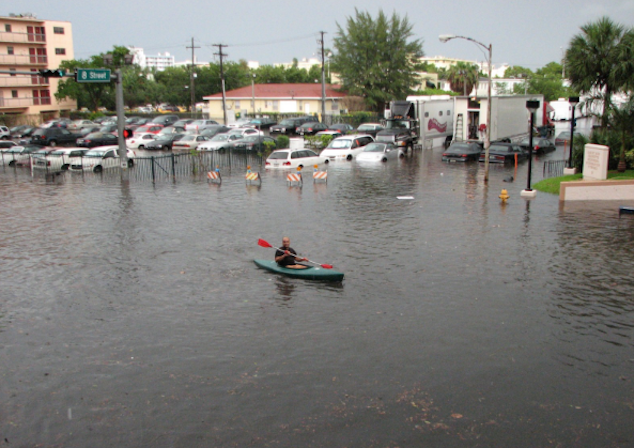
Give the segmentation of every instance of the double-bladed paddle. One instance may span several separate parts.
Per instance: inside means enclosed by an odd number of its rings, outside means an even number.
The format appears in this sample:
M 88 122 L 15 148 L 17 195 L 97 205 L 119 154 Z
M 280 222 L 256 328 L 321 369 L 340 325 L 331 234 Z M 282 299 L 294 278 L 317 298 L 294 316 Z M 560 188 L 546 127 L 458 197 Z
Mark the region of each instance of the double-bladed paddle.
M 273 248 L 280 251 L 285 252 L 286 252 L 286 250 L 282 248 L 280 248 L 273 246 L 266 241 L 261 239 L 258 240 L 258 245 L 262 247 L 269 248 Z M 309 262 L 320 266 L 325 269 L 333 269 L 333 266 L 328 264 L 321 264 L 307 259 L 305 260 Z M 294 258 L 299 258 L 298 256 L 291 253 L 290 255 L 296 257 Z

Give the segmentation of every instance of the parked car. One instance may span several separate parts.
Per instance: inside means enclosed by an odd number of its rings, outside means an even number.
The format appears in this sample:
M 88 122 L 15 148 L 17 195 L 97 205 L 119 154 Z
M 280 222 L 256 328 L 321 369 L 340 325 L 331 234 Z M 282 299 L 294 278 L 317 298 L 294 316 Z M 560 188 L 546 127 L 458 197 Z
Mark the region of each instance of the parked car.
M 105 133 L 100 131 L 89 134 L 82 138 L 78 138 L 76 141 L 76 147 L 84 147 L 91 148 L 99 146 L 114 145 L 118 145 L 118 137 L 110 133 Z
M 337 131 L 341 133 L 342 135 L 349 134 L 353 133 L 355 129 L 352 125 L 345 123 L 337 123 L 329 126 L 327 128 L 328 131 Z
M 191 123 L 195 120 L 193 119 L 179 119 L 179 120 L 172 124 L 172 126 L 179 127 L 185 129 L 186 125 Z
M 75 120 L 69 124 L 67 129 L 72 132 L 78 133 L 80 131 L 85 128 L 92 127 L 96 126 L 94 122 L 89 120 Z
M 404 157 L 404 152 L 402 148 L 396 146 L 392 143 L 378 142 L 374 142 L 365 146 L 364 150 L 355 159 L 355 161 L 362 162 L 387 162 L 387 161 Z
M 181 138 L 186 134 L 174 134 L 164 135 L 158 134 L 154 140 L 149 140 L 145 145 L 145 150 L 172 150 L 173 143 Z
M 209 140 L 198 145 L 197 150 L 200 151 L 220 151 L 225 150 L 229 148 L 231 143 L 243 137 L 241 134 L 236 134 L 222 133 L 216 135 Z
M 336 138 L 343 136 L 340 131 L 332 130 L 326 130 L 324 131 L 320 131 L 315 134 L 315 137 L 327 136 L 331 137 L 328 143 Z M 326 146 L 321 139 L 317 139 L 310 142 L 310 147 L 313 149 L 321 149 Z
M 102 125 L 99 130 L 99 132 L 105 133 L 116 134 L 118 133 L 118 126 L 115 124 L 105 124 L 107 125 Z
M 227 126 L 229 126 L 231 128 L 237 128 L 242 127 L 248 124 L 251 120 L 248 118 L 242 118 L 230 123 L 228 123 Z
M 185 130 L 188 131 L 193 131 L 197 133 L 198 133 L 198 131 L 207 126 L 214 125 L 218 125 L 219 123 L 213 120 L 196 120 L 192 122 L 185 125 Z
M 174 134 L 182 134 L 186 133 L 185 129 L 182 127 L 173 125 L 171 126 L 165 127 L 159 131 L 158 135 L 162 136 Z
M 141 118 L 135 122 L 130 124 L 126 124 L 126 126 L 125 127 L 132 130 L 136 130 L 138 127 L 142 126 L 151 122 L 151 118 Z
M 15 166 L 16 163 L 24 159 L 28 159 L 31 153 L 42 148 L 42 146 L 38 145 L 29 144 L 24 146 L 20 145 L 12 147 L 2 151 L 2 156 L 3 163 L 7 164 L 11 167 Z
M 518 144 L 497 142 L 491 144 L 489 150 L 489 163 L 514 163 L 516 156 L 519 162 L 528 158 L 528 152 L 522 149 L 522 147 Z M 480 162 L 484 162 L 487 154 L 483 151 L 480 155 L 479 160 Z
M 33 132 L 38 129 L 37 127 L 28 125 L 24 125 L 26 126 L 20 126 L 18 130 L 12 133 L 12 136 L 17 139 L 30 137 Z
M 105 147 L 94 148 L 84 153 L 82 157 L 77 157 L 70 160 L 69 167 L 69 171 L 74 172 L 91 171 L 97 173 L 101 172 L 105 169 L 120 167 L 120 159 L 118 153 L 118 146 L 103 146 Z M 131 167 L 134 165 L 134 161 L 135 153 L 131 150 L 127 148 L 128 166 Z
M 146 133 L 150 133 L 157 134 L 164 128 L 162 125 L 154 123 L 151 123 L 144 125 L 137 128 L 133 131 L 134 136 L 139 135 Z
M 356 129 L 356 133 L 359 134 L 367 134 L 376 137 L 377 133 L 385 128 L 381 124 L 377 123 L 363 123 Z
M 341 161 L 346 160 L 350 161 L 364 151 L 365 146 L 375 141 L 371 135 L 345 135 L 337 138 L 331 141 L 325 149 L 319 154 L 324 157 L 326 163 L 333 161 Z
M 49 154 L 57 149 L 53 147 L 41 147 L 33 152 L 32 151 L 29 157 L 23 158 L 15 162 L 15 166 L 17 167 L 30 168 L 37 158 L 45 158 Z
M 14 126 L 9 129 L 11 136 L 14 136 L 20 133 L 27 128 L 31 127 L 28 125 L 16 125 L 18 126 Z
M 293 135 L 298 127 L 307 122 L 315 121 L 315 117 L 301 117 L 297 118 L 290 118 L 282 120 L 279 124 L 270 127 L 270 134 L 278 134 Z
M 4 151 L 15 146 L 18 146 L 18 144 L 13 141 L 9 140 L 2 140 L 4 141 L 0 141 L 0 151 Z
M 142 120 L 144 120 L 143 118 L 136 116 L 132 116 L 125 119 L 125 127 L 129 127 L 129 126 L 137 123 Z
M 90 148 L 82 148 L 72 147 L 70 148 L 56 148 L 46 156 L 35 159 L 33 165 L 32 164 L 33 169 L 42 169 L 54 171 L 63 171 L 68 170 L 71 159 L 75 157 L 82 157 Z
M 126 140 L 126 147 L 130 149 L 142 149 L 146 147 L 150 143 L 154 141 L 159 138 L 157 134 L 149 133 L 145 133 L 143 134 L 133 135 L 133 137 Z
M 272 126 L 278 123 L 274 119 L 267 117 L 259 117 L 261 118 L 256 118 L 252 119 L 247 123 L 243 126 L 253 127 L 261 130 L 262 129 L 268 129 Z
M 221 133 L 225 133 L 231 130 L 232 129 L 227 126 L 221 125 L 213 125 L 207 127 L 200 132 L 201 135 L 204 135 L 210 138 L 214 137 L 216 135 Z
M 82 138 L 93 132 L 98 132 L 101 128 L 102 127 L 98 125 L 96 126 L 81 129 L 81 130 L 77 135 L 80 137 L 78 138 Z
M 315 165 L 325 164 L 325 159 L 313 151 L 308 149 L 281 149 L 279 150 L 273 151 L 265 161 L 265 168 L 270 169 L 296 169 L 299 167 L 311 167 Z
M 0 138 L 4 140 L 9 140 L 11 137 L 11 130 L 6 126 L 0 126 Z
M 413 148 L 413 140 L 412 136 L 407 129 L 401 128 L 393 128 L 389 129 L 385 129 L 381 130 L 376 133 L 375 141 L 380 142 L 387 143 L 391 143 L 396 146 L 405 150 L 408 148 Z
M 174 141 L 172 147 L 174 150 L 179 149 L 189 150 L 196 149 L 200 144 L 209 140 L 209 137 L 197 134 L 185 134 L 183 137 L 176 141 Z
M 250 135 L 240 139 L 236 140 L 230 144 L 229 149 L 233 151 L 258 151 L 260 152 L 268 146 L 271 146 L 273 149 L 276 148 L 276 143 L 275 139 L 267 136 L 259 135 Z
M 77 136 L 66 129 L 55 127 L 50 127 L 48 128 L 42 128 L 35 130 L 31 136 L 30 143 L 49 146 L 55 146 L 59 144 L 74 144 Z
M 327 127 L 324 123 L 316 122 L 308 122 L 304 123 L 296 129 L 296 133 L 301 136 L 309 135 L 313 135 L 320 131 L 326 131 Z
M 466 162 L 470 160 L 476 161 L 478 160 L 483 149 L 482 145 L 477 142 L 470 142 L 455 142 L 450 145 L 448 149 L 443 152 L 442 157 L 442 161 L 449 162 Z
M 162 125 L 164 127 L 172 125 L 179 120 L 180 117 L 176 115 L 162 115 L 154 118 L 151 122 L 154 124 Z
M 533 153 L 540 155 L 557 150 L 555 144 L 549 140 L 544 138 L 537 138 L 533 137 Z M 530 145 L 530 138 L 526 137 L 519 143 L 523 149 L 528 150 Z
M 231 136 L 237 136 L 238 138 L 242 138 L 249 135 L 263 135 L 263 132 L 258 130 L 254 128 L 236 128 L 227 133 Z M 236 138 L 231 138 L 234 139 Z
M 555 139 L 555 145 L 559 145 L 568 144 L 570 143 L 571 134 L 570 131 L 563 131 L 559 133 Z M 580 133 L 576 132 L 574 132 L 574 136 L 575 138 L 581 135 Z

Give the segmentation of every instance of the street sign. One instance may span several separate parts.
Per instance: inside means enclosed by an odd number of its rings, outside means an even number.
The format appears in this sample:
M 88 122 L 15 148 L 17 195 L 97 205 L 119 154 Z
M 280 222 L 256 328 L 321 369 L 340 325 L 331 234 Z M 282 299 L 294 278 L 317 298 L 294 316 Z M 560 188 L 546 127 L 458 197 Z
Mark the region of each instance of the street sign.
M 76 81 L 82 83 L 107 83 L 111 81 L 111 69 L 87 69 L 77 68 L 76 71 Z

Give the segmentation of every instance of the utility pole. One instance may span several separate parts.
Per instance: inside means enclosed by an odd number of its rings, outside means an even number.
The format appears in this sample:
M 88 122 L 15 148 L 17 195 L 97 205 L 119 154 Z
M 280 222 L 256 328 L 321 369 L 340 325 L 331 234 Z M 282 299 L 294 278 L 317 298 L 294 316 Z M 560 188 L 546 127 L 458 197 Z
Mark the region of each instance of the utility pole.
M 194 83 L 195 75 L 194 71 L 195 53 L 194 54 L 196 48 L 201 48 L 194 45 L 194 39 L 192 36 L 191 47 L 186 47 L 187 49 L 191 48 L 192 52 L 192 61 L 190 75 L 190 92 L 191 108 L 192 118 L 195 118 L 195 85 Z
M 325 118 L 325 112 L 326 108 L 325 103 L 326 103 L 325 84 L 325 64 L 324 41 L 324 36 L 325 32 L 320 31 L 321 36 L 320 40 L 321 48 L 321 74 L 322 80 L 321 78 L 322 88 L 322 98 L 321 103 L 322 101 L 321 107 L 322 106 L 321 111 L 322 117 L 321 121 L 324 122 Z
M 227 47 L 227 45 L 219 44 L 212 45 L 218 47 L 218 53 L 213 54 L 219 56 L 220 64 L 221 85 L 222 93 L 222 97 L 223 119 L 223 124 L 225 125 L 227 124 L 226 109 L 226 101 L 225 84 L 223 66 L 223 56 L 229 56 L 221 51 L 223 47 Z

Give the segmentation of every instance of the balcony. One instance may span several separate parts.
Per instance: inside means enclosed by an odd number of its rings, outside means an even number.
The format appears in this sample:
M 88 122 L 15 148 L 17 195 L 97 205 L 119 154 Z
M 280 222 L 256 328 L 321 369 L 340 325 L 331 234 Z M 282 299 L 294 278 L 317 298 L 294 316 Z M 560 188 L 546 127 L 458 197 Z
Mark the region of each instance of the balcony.
M 7 87 L 20 87 L 43 86 L 49 86 L 49 81 L 45 78 L 37 75 L 29 76 L 20 75 L 12 76 L 0 75 L 0 88 Z
M 7 108 L 15 109 L 18 108 L 24 108 L 32 106 L 47 105 L 51 105 L 51 97 L 21 97 L 19 98 L 0 98 L 0 109 Z
M 0 32 L 0 43 L 36 43 L 46 44 L 46 38 L 45 34 L 34 33 L 12 32 Z
M 0 54 L 0 65 L 46 65 L 48 61 L 46 55 L 37 55 L 19 54 L 15 55 L 5 54 Z

